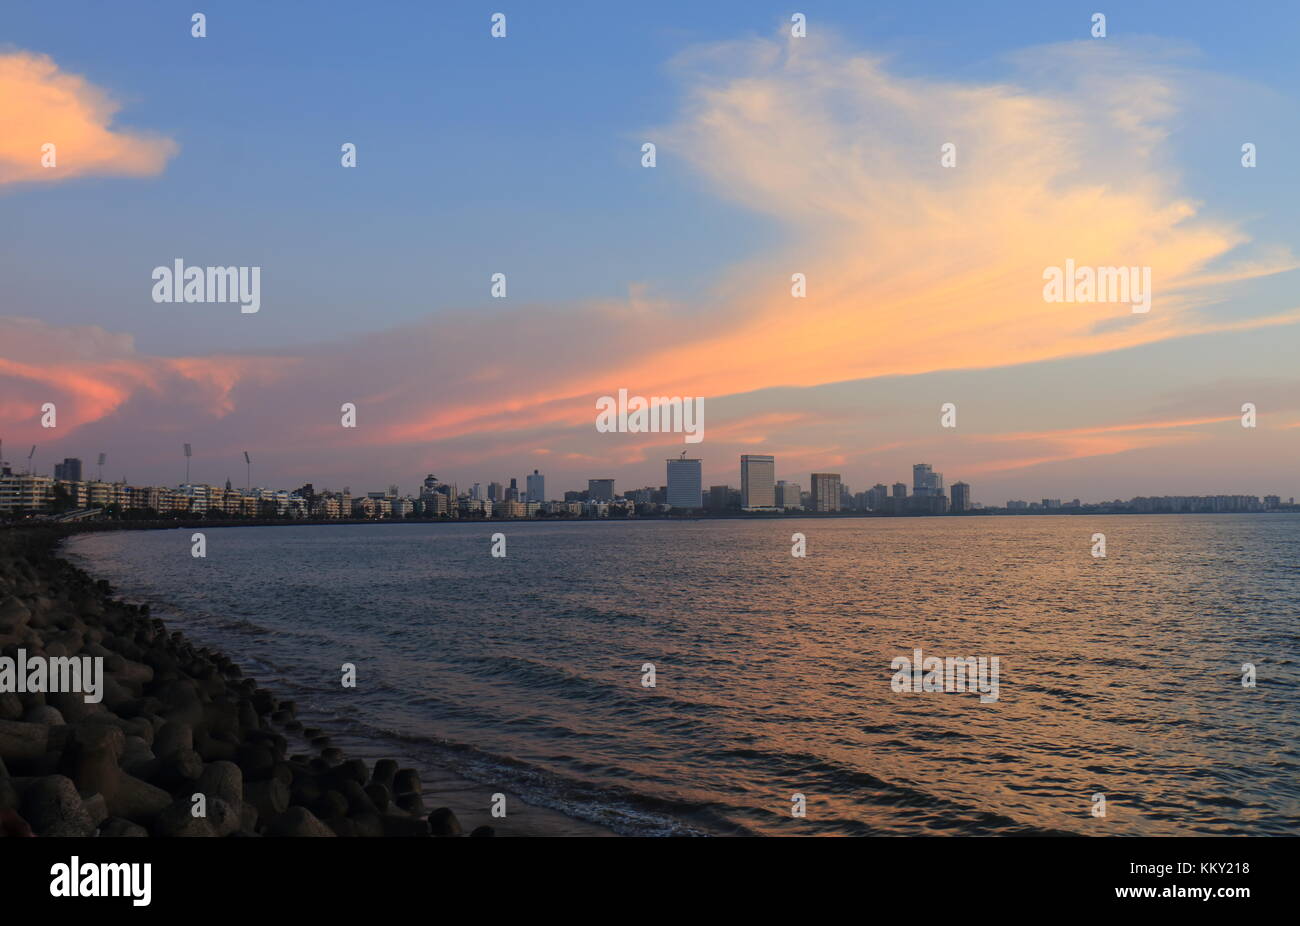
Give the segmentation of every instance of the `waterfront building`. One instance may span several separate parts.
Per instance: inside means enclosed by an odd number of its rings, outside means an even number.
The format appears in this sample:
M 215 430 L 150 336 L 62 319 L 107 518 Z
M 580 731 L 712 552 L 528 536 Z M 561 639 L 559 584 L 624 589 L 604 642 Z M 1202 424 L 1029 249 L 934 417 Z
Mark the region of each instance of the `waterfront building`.
M 516 500 L 508 499 L 500 503 L 493 505 L 492 514 L 495 517 L 508 518 L 522 518 L 527 516 L 527 509 L 525 504 Z
M 832 473 L 812 473 L 811 478 L 811 493 L 813 510 L 819 512 L 829 512 L 838 511 L 840 507 L 840 495 L 841 483 L 840 474 Z
M 755 508 L 771 508 L 776 506 L 775 487 L 775 470 L 774 457 L 770 455 L 743 454 L 740 458 L 741 478 L 741 507 L 746 509 Z
M 23 514 L 43 512 L 52 504 L 54 481 L 52 477 L 34 474 L 13 474 L 7 466 L 0 470 L 0 511 L 12 514 Z
M 667 459 L 667 504 L 672 508 L 693 510 L 701 508 L 702 463 L 700 459 L 689 459 L 683 457 Z
M 785 509 L 796 509 L 802 507 L 802 497 L 801 486 L 796 483 L 791 483 L 781 479 L 775 486 L 775 503 L 777 507 Z
M 87 507 L 87 486 L 85 482 L 60 480 L 55 480 L 56 489 L 61 489 L 74 509 L 83 509 Z
M 526 477 L 526 487 L 527 501 L 531 503 L 541 503 L 546 501 L 545 488 L 545 477 L 535 469 L 532 474 Z

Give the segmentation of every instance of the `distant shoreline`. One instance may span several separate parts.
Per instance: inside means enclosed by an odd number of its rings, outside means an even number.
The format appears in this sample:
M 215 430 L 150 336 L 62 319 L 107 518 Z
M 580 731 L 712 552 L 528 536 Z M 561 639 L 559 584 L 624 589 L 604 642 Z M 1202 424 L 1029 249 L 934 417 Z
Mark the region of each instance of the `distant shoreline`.
M 1287 506 L 1270 510 L 1221 512 L 1209 511 L 1154 511 L 1063 509 L 1008 511 L 1004 509 L 941 514 L 883 514 L 864 512 L 736 513 L 671 516 L 531 518 L 455 518 L 319 519 L 305 518 L 247 519 L 219 519 L 187 518 L 136 520 L 128 519 L 61 522 L 35 519 L 0 521 L 0 531 L 8 529 L 29 530 L 40 529 L 52 531 L 61 536 L 112 530 L 155 530 L 244 527 L 418 525 L 534 524 L 745 521 L 869 519 L 874 520 L 928 519 L 949 520 L 976 517 L 1009 518 L 1055 516 L 1223 516 L 1240 515 L 1259 516 L 1300 514 L 1300 506 Z

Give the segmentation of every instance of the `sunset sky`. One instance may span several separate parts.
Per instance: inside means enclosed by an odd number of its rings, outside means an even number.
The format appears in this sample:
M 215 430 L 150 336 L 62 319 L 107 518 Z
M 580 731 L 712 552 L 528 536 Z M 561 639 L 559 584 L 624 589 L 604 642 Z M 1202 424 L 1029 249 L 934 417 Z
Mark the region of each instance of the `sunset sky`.
M 907 480 L 915 461 L 972 484 L 975 501 L 1224 493 L 1300 495 L 1300 65 L 1294 50 L 1300 8 L 1293 5 L 1008 3 L 977 11 L 970 4 L 546 3 L 507 4 L 10 3 L 0 27 L 0 434 L 5 459 L 46 472 L 62 457 L 110 455 L 105 477 L 172 485 L 183 478 L 182 442 L 194 444 L 193 479 L 243 484 L 246 449 L 257 485 L 413 489 L 427 472 L 462 485 L 545 472 L 551 494 L 613 476 L 620 490 L 663 483 L 665 456 L 701 456 L 706 484 L 739 484 L 739 453 L 774 453 L 780 480 L 837 470 L 854 490 Z M 705 439 L 596 433 L 595 399 L 623 388 L 636 395 L 705 396 Z M 153 303 L 151 270 L 179 258 L 188 264 L 261 266 L 261 311 L 242 315 L 237 304 Z M 1152 307 L 1043 301 L 1043 270 L 1065 264 L 1151 267 Z M 490 298 L 490 276 L 507 274 L 508 299 Z M 1089 36 L 1094 9 L 1107 13 L 1107 38 Z M 341 403 L 357 404 L 358 428 L 340 427 Z M 507 38 L 490 38 L 490 15 L 507 14 Z M 207 13 L 207 38 L 190 37 L 194 10 Z M 57 403 L 58 427 L 40 427 L 43 402 Z M 957 404 L 957 428 L 938 426 L 944 402 Z M 808 37 L 789 36 L 794 11 L 807 14 Z M 340 167 L 342 143 L 357 144 L 357 168 Z M 791 298 L 794 272 L 807 274 L 808 297 Z M 40 166 L 44 143 L 57 144 L 58 167 Z M 1240 426 L 1245 402 L 1258 407 L 1258 428 Z M 657 144 L 657 167 L 640 166 L 645 141 Z M 956 167 L 940 166 L 940 147 L 957 145 Z M 1258 167 L 1241 166 L 1245 142 L 1257 146 Z

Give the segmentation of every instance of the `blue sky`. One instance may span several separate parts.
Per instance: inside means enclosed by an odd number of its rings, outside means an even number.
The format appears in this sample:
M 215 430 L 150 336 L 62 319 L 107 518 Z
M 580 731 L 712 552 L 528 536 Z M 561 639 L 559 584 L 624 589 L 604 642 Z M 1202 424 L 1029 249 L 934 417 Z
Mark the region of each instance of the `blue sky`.
M 898 72 L 961 80 L 1002 78 L 1003 56 L 1021 48 L 1087 36 L 1096 3 L 965 4 L 576 3 L 479 4 L 87 3 L 10 3 L 0 42 L 51 55 L 63 70 L 86 75 L 124 103 L 117 124 L 169 135 L 182 152 L 159 179 L 86 178 L 59 188 L 11 192 L 0 205 L 22 232 L 0 259 L 11 292 L 53 321 L 84 321 L 108 310 L 132 329 L 142 350 L 177 350 L 199 338 L 215 350 L 247 347 L 246 331 L 198 316 L 162 317 L 140 297 L 139 266 L 161 263 L 172 252 L 213 254 L 212 260 L 279 267 L 265 282 L 269 296 L 294 307 L 258 321 L 257 340 L 266 347 L 370 329 L 378 318 L 396 323 L 448 308 L 494 311 L 484 281 L 497 269 L 510 267 L 516 298 L 540 303 L 622 297 L 636 281 L 669 298 L 689 298 L 723 266 L 780 238 L 778 227 L 703 190 L 671 151 L 663 151 L 656 173 L 639 169 L 639 143 L 673 118 L 683 95 L 669 63 L 684 48 L 721 39 L 772 35 L 795 9 L 808 15 L 811 29 L 834 28 L 847 43 L 889 56 Z M 1106 10 L 1110 38 L 1149 35 L 1194 44 L 1206 69 L 1285 89 L 1300 86 L 1294 43 L 1300 12 L 1294 4 L 1124 3 Z M 85 273 L 57 293 L 46 284 L 71 253 Z M 359 145 L 359 170 L 339 170 L 339 145 L 347 139 Z M 208 15 L 208 38 L 190 38 L 188 17 L 198 7 Z M 508 39 L 489 37 L 489 16 L 499 9 L 508 15 Z M 1218 179 L 1209 164 L 1191 164 L 1207 188 Z M 1265 139 L 1277 127 L 1254 125 L 1250 136 Z

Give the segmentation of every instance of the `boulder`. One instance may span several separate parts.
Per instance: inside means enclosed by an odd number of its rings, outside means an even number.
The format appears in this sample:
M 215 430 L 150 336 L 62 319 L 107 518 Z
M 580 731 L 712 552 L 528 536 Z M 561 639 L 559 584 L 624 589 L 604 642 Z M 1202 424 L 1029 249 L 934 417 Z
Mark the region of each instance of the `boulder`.
M 0 720 L 0 759 L 28 759 L 41 757 L 45 754 L 49 736 L 49 728 L 43 724 L 25 723 L 20 721 Z
M 88 836 L 94 832 L 94 825 L 72 780 L 62 775 L 52 775 L 38 779 L 28 787 L 23 795 L 21 816 L 28 822 L 36 835 L 45 837 Z
M 100 827 L 99 832 L 100 837 L 148 837 L 149 833 L 145 828 L 121 817 L 112 817 Z
M 274 821 L 289 808 L 290 792 L 282 782 L 276 779 L 244 783 L 244 800 L 256 808 L 261 820 Z
M 433 836 L 444 837 L 462 836 L 463 831 L 462 827 L 453 811 L 446 807 L 440 807 L 429 814 L 428 821 Z
M 295 806 L 275 817 L 268 826 L 267 835 L 281 837 L 335 837 L 336 833 L 305 808 Z

